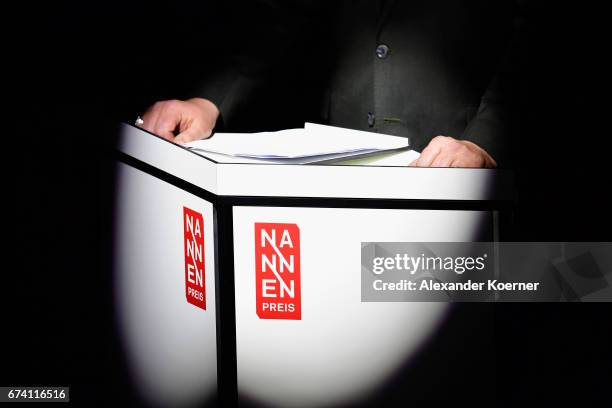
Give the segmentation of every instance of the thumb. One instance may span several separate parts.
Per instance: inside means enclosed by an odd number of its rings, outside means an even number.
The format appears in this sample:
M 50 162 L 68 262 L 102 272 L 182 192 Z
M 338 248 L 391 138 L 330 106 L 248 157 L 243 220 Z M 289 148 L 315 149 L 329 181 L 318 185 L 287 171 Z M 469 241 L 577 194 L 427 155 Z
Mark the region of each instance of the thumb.
M 194 127 L 190 127 L 185 130 L 177 135 L 174 139 L 174 143 L 186 143 L 197 140 L 208 138 L 211 134 L 211 130 L 201 130 Z

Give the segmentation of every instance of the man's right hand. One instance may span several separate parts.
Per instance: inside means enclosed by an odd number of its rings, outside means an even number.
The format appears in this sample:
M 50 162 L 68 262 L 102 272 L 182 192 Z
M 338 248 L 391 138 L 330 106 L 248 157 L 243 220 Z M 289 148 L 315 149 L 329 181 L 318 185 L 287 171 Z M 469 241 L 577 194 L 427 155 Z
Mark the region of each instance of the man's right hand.
M 146 111 L 142 117 L 143 123 L 139 126 L 152 133 L 156 134 L 176 143 L 184 143 L 196 140 L 204 139 L 210 137 L 219 115 L 219 110 L 213 102 L 202 98 L 193 98 L 185 101 L 176 100 L 160 101 L 155 103 Z M 176 131 L 178 135 L 174 137 Z

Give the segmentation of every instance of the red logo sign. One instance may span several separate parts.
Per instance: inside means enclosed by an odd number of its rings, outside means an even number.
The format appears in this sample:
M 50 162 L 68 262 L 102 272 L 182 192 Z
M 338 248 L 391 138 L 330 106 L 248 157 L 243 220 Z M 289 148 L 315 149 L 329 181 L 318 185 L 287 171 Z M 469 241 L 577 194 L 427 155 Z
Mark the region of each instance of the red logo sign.
M 203 229 L 204 225 L 202 214 L 183 206 L 184 236 L 185 276 L 186 297 L 188 302 L 206 311 L 205 281 L 204 258 L 204 233 Z
M 261 223 L 255 223 L 256 290 L 257 314 L 261 319 L 280 319 L 301 320 L 300 252 L 299 227 L 295 224 Z

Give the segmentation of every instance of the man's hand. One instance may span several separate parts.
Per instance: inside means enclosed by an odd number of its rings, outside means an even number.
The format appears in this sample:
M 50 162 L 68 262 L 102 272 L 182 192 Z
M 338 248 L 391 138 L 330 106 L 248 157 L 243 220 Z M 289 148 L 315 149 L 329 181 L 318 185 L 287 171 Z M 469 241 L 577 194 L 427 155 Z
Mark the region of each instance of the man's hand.
M 464 140 L 458 140 L 451 137 L 443 136 L 438 136 L 433 138 L 417 159 L 410 164 L 410 166 L 425 167 L 461 167 L 484 168 L 493 168 L 498 165 L 493 158 L 483 149 L 472 142 Z
M 211 101 L 201 98 L 195 98 L 184 101 L 176 100 L 160 101 L 155 103 L 146 111 L 142 117 L 144 123 L 140 126 L 146 130 L 177 143 L 184 143 L 196 140 L 208 138 L 211 134 L 219 115 L 219 110 Z M 174 132 L 179 132 L 177 136 L 174 136 Z

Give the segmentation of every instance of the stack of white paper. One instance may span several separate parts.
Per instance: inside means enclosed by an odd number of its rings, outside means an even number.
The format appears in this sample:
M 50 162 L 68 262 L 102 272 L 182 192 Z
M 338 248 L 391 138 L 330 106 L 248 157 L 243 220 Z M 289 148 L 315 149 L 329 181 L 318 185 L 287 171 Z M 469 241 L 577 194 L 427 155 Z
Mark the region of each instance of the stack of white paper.
M 187 143 L 187 148 L 202 152 L 214 159 L 223 161 L 223 157 L 229 158 L 225 161 L 239 161 L 230 158 L 240 158 L 249 161 L 301 164 L 368 154 L 384 151 L 408 148 L 408 139 L 400 137 L 322 125 L 306 123 L 304 128 L 298 129 L 291 129 L 274 132 L 266 132 L 245 134 L 241 133 L 217 133 L 212 137 L 208 139 Z

